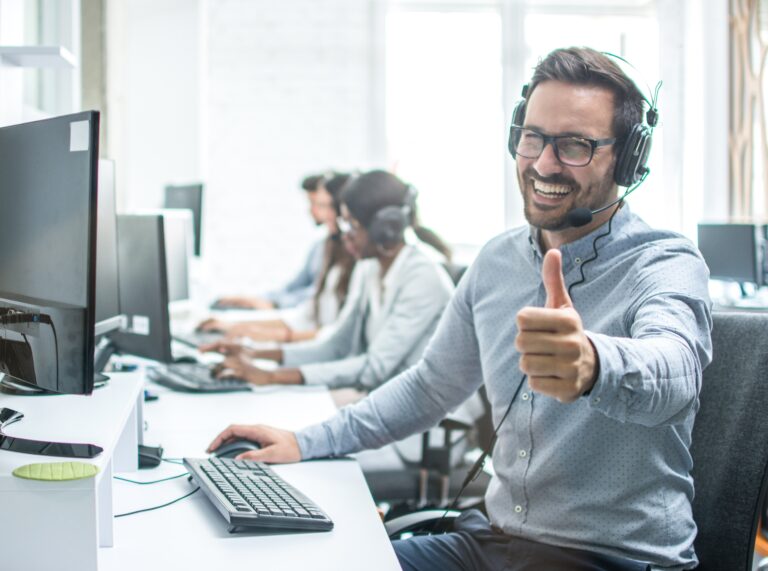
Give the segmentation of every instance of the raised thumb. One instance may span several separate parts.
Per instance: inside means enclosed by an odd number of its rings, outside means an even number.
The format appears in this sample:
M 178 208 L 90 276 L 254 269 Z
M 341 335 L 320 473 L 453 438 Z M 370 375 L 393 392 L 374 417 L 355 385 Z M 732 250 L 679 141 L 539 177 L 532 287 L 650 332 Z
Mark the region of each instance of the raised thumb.
M 562 271 L 562 260 L 560 251 L 554 248 L 547 251 L 543 260 L 542 273 L 542 279 L 547 295 L 545 308 L 560 308 L 573 306 L 566 287 Z

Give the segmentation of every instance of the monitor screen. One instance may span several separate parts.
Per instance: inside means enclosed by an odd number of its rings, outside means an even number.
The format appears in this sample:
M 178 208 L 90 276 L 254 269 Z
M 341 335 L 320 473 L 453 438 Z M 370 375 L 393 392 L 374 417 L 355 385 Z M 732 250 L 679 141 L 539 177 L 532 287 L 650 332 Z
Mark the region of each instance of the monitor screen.
M 100 335 L 119 327 L 121 323 L 120 316 L 118 280 L 117 239 L 115 204 L 115 166 L 113 161 L 103 159 L 99 161 L 98 192 L 96 263 L 96 300 L 95 310 L 96 334 Z
M 85 112 L 45 120 L 0 128 L 0 244 L 0 332 L 0 372 L 23 384 L 50 391 L 66 393 L 90 393 L 93 388 L 97 196 L 99 112 Z
M 761 258 L 761 249 L 760 226 L 753 224 L 698 224 L 698 246 L 709 268 L 711 278 L 715 279 L 762 285 L 763 281 Z
M 165 193 L 164 208 L 179 209 L 187 209 L 191 210 L 193 214 L 194 236 L 194 255 L 199 257 L 201 253 L 202 210 L 203 190 L 203 184 L 191 184 L 178 186 L 170 185 L 165 187 Z
M 119 351 L 162 362 L 172 362 L 169 311 L 168 283 L 164 231 L 164 217 L 160 214 L 132 215 L 122 214 L 117 216 L 120 302 L 121 309 L 127 320 L 127 327 L 110 335 L 111 339 Z

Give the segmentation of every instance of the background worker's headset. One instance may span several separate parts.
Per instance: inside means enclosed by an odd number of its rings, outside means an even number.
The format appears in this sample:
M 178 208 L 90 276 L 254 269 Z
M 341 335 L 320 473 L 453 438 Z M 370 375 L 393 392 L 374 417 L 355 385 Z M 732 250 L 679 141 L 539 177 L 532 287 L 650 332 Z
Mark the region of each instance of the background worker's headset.
M 404 241 L 404 234 L 407 228 L 412 224 L 417 192 L 412 186 L 406 185 L 405 192 L 401 205 L 392 205 L 383 207 L 375 213 L 367 227 L 368 236 L 375 244 L 384 248 L 390 248 Z
M 567 219 L 571 226 L 580 227 L 590 223 L 594 215 L 606 210 L 622 200 L 640 186 L 650 172 L 647 163 L 650 153 L 653 130 L 658 122 L 658 111 L 656 106 L 659 92 L 662 82 L 659 81 L 649 101 L 635 81 L 635 86 L 648 107 L 645 113 L 645 123 L 636 123 L 617 145 L 617 157 L 614 172 L 614 180 L 617 185 L 627 189 L 618 199 L 594 211 L 586 208 L 576 208 L 567 213 Z M 522 99 L 516 104 L 513 113 L 508 144 L 508 149 L 511 155 L 516 158 L 515 143 L 513 136 L 512 127 L 523 127 L 525 117 L 529 85 L 525 84 L 522 90 Z M 624 58 L 607 52 L 601 52 L 605 55 L 625 63 L 634 69 Z M 624 73 L 629 77 L 625 70 L 621 68 Z

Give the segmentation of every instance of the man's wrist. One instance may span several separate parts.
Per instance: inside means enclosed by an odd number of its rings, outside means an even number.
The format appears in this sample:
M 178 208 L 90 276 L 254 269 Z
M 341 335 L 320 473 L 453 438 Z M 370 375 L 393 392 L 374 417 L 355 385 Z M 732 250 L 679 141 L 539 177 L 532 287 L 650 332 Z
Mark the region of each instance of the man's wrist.
M 589 396 L 599 376 L 600 370 L 600 362 L 597 350 L 591 339 L 585 335 L 585 337 L 588 343 L 588 350 L 591 354 L 592 372 L 590 379 L 586 384 L 586 389 L 582 392 L 582 396 Z

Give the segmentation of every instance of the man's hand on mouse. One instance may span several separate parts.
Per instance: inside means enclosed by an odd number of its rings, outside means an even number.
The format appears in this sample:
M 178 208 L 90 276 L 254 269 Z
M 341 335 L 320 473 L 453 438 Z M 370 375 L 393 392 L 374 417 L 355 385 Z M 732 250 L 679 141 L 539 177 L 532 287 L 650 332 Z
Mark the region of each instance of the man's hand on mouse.
M 566 287 L 562 271 L 561 252 L 551 248 L 545 255 L 542 268 L 542 277 L 547 295 L 545 308 L 525 307 L 517 313 L 518 334 L 515 340 L 515 347 L 521 354 L 519 365 L 522 372 L 528 374 L 528 383 L 533 391 L 550 396 L 564 403 L 573 402 L 594 385 L 599 371 L 599 362 L 593 345 L 584 332 L 581 318 L 574 308 Z
M 272 463 L 285 463 L 300 462 L 301 454 L 294 432 L 275 428 L 263 425 L 231 425 L 219 434 L 208 447 L 207 452 L 212 453 L 221 445 L 233 440 L 246 439 L 258 443 L 262 448 L 237 455 L 236 460 L 249 460 Z

